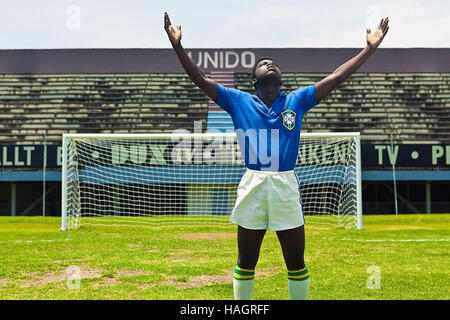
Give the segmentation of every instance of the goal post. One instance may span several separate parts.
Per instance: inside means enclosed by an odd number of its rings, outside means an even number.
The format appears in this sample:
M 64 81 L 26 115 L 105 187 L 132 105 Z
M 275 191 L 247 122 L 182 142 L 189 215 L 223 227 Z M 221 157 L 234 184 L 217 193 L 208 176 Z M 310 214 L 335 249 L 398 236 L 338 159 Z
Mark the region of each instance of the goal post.
M 62 230 L 74 229 L 81 225 L 105 225 L 143 227 L 178 227 L 203 225 L 225 227 L 230 226 L 229 217 L 236 198 L 236 190 L 242 176 L 246 170 L 235 132 L 194 134 L 188 133 L 158 134 L 63 134 L 61 195 Z M 301 198 L 306 224 L 333 226 L 362 229 L 360 133 L 301 133 L 299 152 L 295 169 L 300 185 Z

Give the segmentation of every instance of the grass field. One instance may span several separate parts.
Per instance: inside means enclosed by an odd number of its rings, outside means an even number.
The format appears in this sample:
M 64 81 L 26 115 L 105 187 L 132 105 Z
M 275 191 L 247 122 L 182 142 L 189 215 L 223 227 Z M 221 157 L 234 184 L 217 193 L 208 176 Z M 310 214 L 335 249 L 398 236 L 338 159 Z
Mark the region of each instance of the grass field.
M 175 228 L 145 228 L 84 226 L 74 231 L 59 231 L 61 218 L 45 217 L 0 217 L 0 299 L 211 299 L 228 300 L 233 299 L 232 274 L 237 255 L 235 228 L 198 227 L 185 229 Z M 449 284 L 450 214 L 433 215 L 364 216 L 364 229 L 360 231 L 337 228 L 322 229 L 307 225 L 305 258 L 311 272 L 310 285 L 310 299 L 450 299 L 450 288 Z M 260 259 L 256 268 L 254 299 L 288 299 L 286 270 L 275 232 L 268 232 L 263 242 Z M 372 278 L 379 276 L 380 286 L 373 288 Z M 80 275 L 81 281 L 66 280 L 72 275 Z M 377 267 L 380 272 L 374 275 L 371 266 Z

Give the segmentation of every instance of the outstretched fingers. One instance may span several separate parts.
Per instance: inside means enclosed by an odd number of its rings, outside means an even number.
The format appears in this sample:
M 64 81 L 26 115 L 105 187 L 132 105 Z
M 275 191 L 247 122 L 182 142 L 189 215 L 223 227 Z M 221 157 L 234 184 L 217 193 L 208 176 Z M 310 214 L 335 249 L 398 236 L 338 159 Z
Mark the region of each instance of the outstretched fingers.
M 384 31 L 383 30 L 383 34 L 382 39 L 383 37 L 383 40 L 386 35 L 389 29 L 389 27 L 388 25 Z
M 386 31 L 387 33 L 389 18 L 387 17 L 383 19 L 380 22 L 378 29 L 380 29 L 383 33 L 383 35 Z
M 388 22 L 389 24 L 389 18 L 387 17 L 385 21 L 385 23 L 382 30 L 384 34 L 385 33 L 386 33 L 389 28 Z
M 381 19 L 378 26 L 377 25 L 377 29 L 381 29 L 382 24 L 384 19 Z

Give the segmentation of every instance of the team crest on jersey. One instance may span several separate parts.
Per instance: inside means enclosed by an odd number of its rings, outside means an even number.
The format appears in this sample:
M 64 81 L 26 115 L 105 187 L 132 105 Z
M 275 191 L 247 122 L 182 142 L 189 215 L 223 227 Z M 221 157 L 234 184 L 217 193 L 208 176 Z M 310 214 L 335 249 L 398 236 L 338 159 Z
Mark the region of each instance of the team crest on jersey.
M 283 124 L 288 130 L 292 130 L 293 129 L 295 125 L 295 121 L 296 113 L 290 110 L 287 110 L 281 113 L 283 118 Z

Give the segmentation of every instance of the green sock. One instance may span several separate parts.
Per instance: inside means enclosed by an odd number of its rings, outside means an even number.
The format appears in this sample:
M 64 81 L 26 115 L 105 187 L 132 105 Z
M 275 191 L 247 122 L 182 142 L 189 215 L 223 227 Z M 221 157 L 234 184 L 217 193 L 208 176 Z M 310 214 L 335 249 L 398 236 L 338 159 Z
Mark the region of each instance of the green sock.
M 254 275 L 255 271 L 253 270 L 245 269 L 241 268 L 236 264 L 234 271 L 233 278 L 234 300 L 251 300 L 253 292 L 254 286 Z
M 288 270 L 288 289 L 291 300 L 308 300 L 309 284 L 309 272 L 305 264 L 304 268 L 296 270 Z

